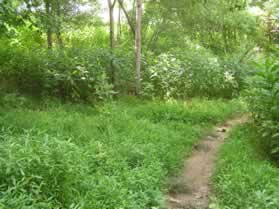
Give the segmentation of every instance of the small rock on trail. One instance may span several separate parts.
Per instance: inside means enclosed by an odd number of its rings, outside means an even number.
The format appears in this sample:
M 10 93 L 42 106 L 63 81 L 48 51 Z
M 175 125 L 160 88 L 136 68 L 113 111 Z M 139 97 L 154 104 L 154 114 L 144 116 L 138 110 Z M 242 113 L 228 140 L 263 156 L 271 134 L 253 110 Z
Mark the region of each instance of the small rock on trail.
M 210 183 L 211 177 L 213 173 L 218 151 L 220 147 L 224 142 L 225 139 L 228 135 L 232 128 L 239 124 L 247 122 L 248 117 L 244 116 L 243 117 L 230 120 L 226 122 L 222 125 L 218 126 L 208 135 L 204 137 L 200 144 L 196 145 L 194 150 L 190 158 L 185 161 L 182 176 L 170 179 L 170 187 L 169 192 L 166 197 L 166 204 L 167 208 L 174 209 L 208 209 L 210 192 Z

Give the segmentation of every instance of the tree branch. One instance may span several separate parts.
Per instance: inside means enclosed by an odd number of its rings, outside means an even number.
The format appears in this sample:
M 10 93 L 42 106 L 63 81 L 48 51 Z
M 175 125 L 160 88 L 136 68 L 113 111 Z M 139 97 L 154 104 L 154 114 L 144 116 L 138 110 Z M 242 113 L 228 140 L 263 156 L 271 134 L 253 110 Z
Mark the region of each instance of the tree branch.
M 114 8 L 117 1 L 118 0 L 114 0 L 111 6 Z
M 130 17 L 129 16 L 129 15 L 123 4 L 123 0 L 118 0 L 119 4 L 125 15 L 131 30 L 134 36 L 135 36 L 135 28 Z

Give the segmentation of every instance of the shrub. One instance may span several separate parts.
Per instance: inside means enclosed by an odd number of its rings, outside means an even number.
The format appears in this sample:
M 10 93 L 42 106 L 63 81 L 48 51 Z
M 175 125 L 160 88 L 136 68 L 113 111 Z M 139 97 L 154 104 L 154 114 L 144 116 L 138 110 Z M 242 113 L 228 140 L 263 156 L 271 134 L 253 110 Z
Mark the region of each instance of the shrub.
M 59 52 L 51 54 L 48 58 L 49 62 L 46 67 L 47 67 L 47 81 L 46 92 L 51 94 L 57 96 L 65 98 L 72 100 L 81 100 L 104 99 L 109 98 L 113 94 L 112 87 L 109 81 L 110 69 L 110 65 L 109 65 L 111 57 L 109 51 L 105 49 L 92 50 L 86 49 L 77 49 L 73 48 L 65 51 L 63 53 Z M 99 90 L 101 87 L 103 91 L 101 94 Z M 106 98 L 103 96 L 107 96 Z
M 262 134 L 262 136 L 265 140 L 271 155 L 277 159 L 279 159 L 279 62 L 271 58 L 267 59 L 265 63 L 261 65 L 258 65 L 256 75 L 250 79 L 249 83 L 251 88 L 248 92 L 248 100 L 250 107 L 251 112 L 253 113 L 253 117 L 256 123 L 260 128 L 259 130 Z
M 116 64 L 118 59 L 116 55 L 112 56 L 108 49 L 81 49 L 73 48 L 62 50 L 64 51 L 58 50 L 49 51 L 36 49 L 34 50 L 30 50 L 22 48 L 5 48 L 0 50 L 1 61 L 0 68 L 0 89 L 13 93 L 16 92 L 37 96 L 57 96 L 67 100 L 103 100 L 111 97 L 115 93 L 109 80 L 110 72 L 110 67 L 111 59 Z M 116 67 L 121 66 L 115 64 Z
M 162 54 L 157 57 L 153 66 L 149 66 L 145 75 L 144 92 L 146 95 L 164 98 L 184 98 L 196 96 L 214 97 L 231 98 L 239 93 L 239 84 L 234 69 L 230 69 L 221 65 L 218 58 L 209 53 L 204 49 L 197 49 L 191 48 L 187 51 L 173 54 L 172 53 Z

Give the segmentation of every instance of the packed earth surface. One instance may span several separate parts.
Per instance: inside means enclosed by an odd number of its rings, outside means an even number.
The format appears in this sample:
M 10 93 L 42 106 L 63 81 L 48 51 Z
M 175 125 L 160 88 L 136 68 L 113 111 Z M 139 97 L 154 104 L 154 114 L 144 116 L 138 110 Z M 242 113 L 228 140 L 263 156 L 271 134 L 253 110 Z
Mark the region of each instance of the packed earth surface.
M 166 198 L 167 200 L 167 207 L 173 209 L 205 209 L 209 208 L 209 199 L 211 192 L 211 179 L 214 171 L 216 158 L 220 147 L 228 135 L 235 126 L 245 123 L 247 120 L 247 116 L 244 116 L 230 120 L 221 125 L 215 127 L 213 131 L 202 139 L 201 143 L 197 144 L 191 156 L 185 161 L 183 170 L 181 175 L 170 180 L 170 189 L 169 193 Z

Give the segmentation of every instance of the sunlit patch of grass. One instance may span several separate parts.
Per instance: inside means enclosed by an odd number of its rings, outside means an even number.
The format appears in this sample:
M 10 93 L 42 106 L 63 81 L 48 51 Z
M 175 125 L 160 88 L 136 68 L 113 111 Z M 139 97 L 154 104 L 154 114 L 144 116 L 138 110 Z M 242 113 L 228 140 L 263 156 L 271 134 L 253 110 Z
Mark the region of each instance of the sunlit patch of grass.
M 214 183 L 216 198 L 213 202 L 212 207 L 214 209 L 250 209 L 275 209 L 279 208 L 279 169 L 277 168 L 268 161 L 262 149 L 259 138 L 254 127 L 250 123 L 235 130 L 222 149 L 214 179 Z

